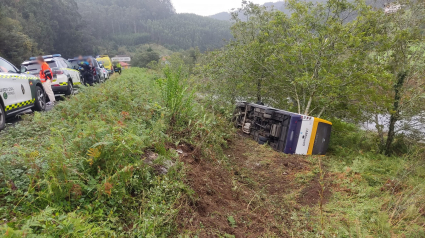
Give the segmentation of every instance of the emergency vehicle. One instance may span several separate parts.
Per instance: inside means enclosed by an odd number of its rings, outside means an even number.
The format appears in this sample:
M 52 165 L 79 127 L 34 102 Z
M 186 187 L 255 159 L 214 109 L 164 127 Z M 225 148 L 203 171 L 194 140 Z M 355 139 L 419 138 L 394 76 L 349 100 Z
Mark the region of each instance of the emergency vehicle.
M 43 56 L 45 62 L 49 65 L 53 72 L 52 89 L 55 95 L 55 96 L 68 95 L 74 95 L 74 87 L 78 87 L 82 84 L 82 80 L 80 76 L 80 72 L 74 69 L 73 65 L 65 59 L 59 54 L 52 55 Z M 22 66 L 26 68 L 29 73 L 38 76 L 40 71 L 40 66 L 37 62 L 36 57 L 31 57 L 29 60 L 22 63 Z
M 42 84 L 39 78 L 27 73 L 24 68 L 20 71 L 16 67 L 6 60 L 0 57 L 0 130 L 4 129 L 6 120 L 6 118 L 11 117 L 30 109 L 34 111 L 44 111 L 46 107 L 46 99 Z
M 109 74 L 113 74 L 114 73 L 112 69 L 112 63 L 110 57 L 107 55 L 100 55 L 96 57 L 96 59 L 99 63 L 103 65 L 106 70 L 107 70 Z

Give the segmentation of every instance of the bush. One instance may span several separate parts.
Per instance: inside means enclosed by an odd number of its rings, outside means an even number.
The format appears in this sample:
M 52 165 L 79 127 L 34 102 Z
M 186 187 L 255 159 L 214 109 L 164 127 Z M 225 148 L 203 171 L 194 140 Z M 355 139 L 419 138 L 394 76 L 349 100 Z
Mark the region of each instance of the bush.
M 189 122 L 190 118 L 191 120 L 193 105 L 193 100 L 194 90 L 190 91 L 187 83 L 182 74 L 181 69 L 176 71 L 172 71 L 168 66 L 164 70 L 165 78 L 158 81 L 161 89 L 161 95 L 162 101 L 165 106 L 169 111 L 170 117 L 170 124 L 173 126 L 182 126 Z
M 143 67 L 143 68 L 147 67 L 149 63 L 154 62 L 158 62 L 158 61 L 160 58 L 158 53 L 149 48 L 147 51 L 141 53 L 137 53 L 133 58 L 132 61 L 132 65 L 136 67 Z
M 330 121 L 332 121 L 332 132 L 330 145 L 329 149 L 329 153 L 339 155 L 343 155 L 350 152 L 358 152 L 360 151 L 365 152 L 370 151 L 375 152 L 379 152 L 378 143 L 378 136 L 372 133 L 359 129 L 359 127 L 354 124 L 349 123 L 333 117 Z

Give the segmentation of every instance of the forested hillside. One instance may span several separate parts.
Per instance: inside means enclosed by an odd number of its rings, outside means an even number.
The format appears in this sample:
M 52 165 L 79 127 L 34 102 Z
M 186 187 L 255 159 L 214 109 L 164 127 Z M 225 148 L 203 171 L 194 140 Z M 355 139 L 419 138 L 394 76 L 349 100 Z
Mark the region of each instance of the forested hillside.
M 149 0 L 136 0 L 122 1 L 112 0 L 106 1 L 96 0 L 92 1 L 76 0 L 79 7 L 79 11 L 93 35 L 99 39 L 111 39 L 115 45 L 135 45 L 149 43 L 153 42 L 158 44 L 165 45 L 169 48 L 176 49 L 187 49 L 193 47 L 198 47 L 202 50 L 217 48 L 224 45 L 222 39 L 231 39 L 230 27 L 230 23 L 225 23 L 208 18 L 192 14 L 176 14 L 170 0 L 155 1 Z
M 263 6 L 270 10 L 274 9 L 285 13 L 289 15 L 290 11 L 287 6 L 286 1 L 277 1 L 275 2 L 267 2 L 262 5 Z M 209 16 L 211 18 L 224 21 L 231 21 L 232 19 L 232 12 L 221 12 L 216 14 Z M 326 3 L 326 0 L 307 0 L 304 2 L 319 3 Z M 245 21 L 247 17 L 243 14 L 239 14 L 239 19 Z M 233 12 L 237 12 L 242 9 L 238 9 Z M 375 0 L 371 0 L 370 2 L 376 2 Z
M 67 57 L 73 57 L 79 54 L 115 54 L 124 53 L 118 50 L 122 46 L 126 47 L 152 43 L 163 45 L 172 50 L 184 50 L 194 47 L 199 47 L 202 51 L 218 48 L 224 45 L 223 39 L 231 39 L 230 28 L 231 24 L 205 17 L 187 14 L 176 14 L 173 6 L 170 0 L 128 0 L 124 1 L 112 0 L 95 0 L 91 1 L 77 0 L 36 0 L 18 1 L 0 0 L 0 45 L 1 43 L 0 55 L 10 60 L 15 64 L 19 64 L 30 55 L 60 53 Z
M 76 10 L 77 6 L 74 0 L 65 0 L 61 1 L 53 0 L 41 0 L 19 1 L 0 0 L 0 46 L 0 55 L 10 60 L 16 64 L 20 64 L 23 59 L 33 54 L 59 52 L 66 55 L 73 55 L 76 53 L 83 52 L 88 46 L 82 43 L 87 41 L 87 35 L 82 31 L 83 27 L 82 21 L 80 16 Z

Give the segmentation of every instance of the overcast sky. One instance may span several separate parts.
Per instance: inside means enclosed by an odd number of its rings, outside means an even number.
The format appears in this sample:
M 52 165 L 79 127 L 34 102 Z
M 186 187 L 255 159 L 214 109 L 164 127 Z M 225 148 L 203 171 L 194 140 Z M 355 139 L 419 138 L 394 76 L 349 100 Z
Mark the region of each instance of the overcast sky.
M 207 16 L 215 14 L 221 12 L 226 11 L 230 11 L 230 9 L 240 7 L 242 0 L 172 0 L 177 13 L 194 13 L 200 15 Z M 259 4 L 263 4 L 267 2 L 275 2 L 279 0 L 252 0 L 250 1 Z

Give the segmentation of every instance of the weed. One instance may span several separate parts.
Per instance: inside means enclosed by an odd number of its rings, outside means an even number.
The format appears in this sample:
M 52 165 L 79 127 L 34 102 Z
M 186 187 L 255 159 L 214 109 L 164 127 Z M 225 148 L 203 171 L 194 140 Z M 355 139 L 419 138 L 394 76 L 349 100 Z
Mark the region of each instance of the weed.
M 170 116 L 171 114 L 170 122 L 172 126 L 182 126 L 186 122 L 190 120 L 192 115 L 194 90 L 190 91 L 186 83 L 183 75 L 181 69 L 175 72 L 168 67 L 164 69 L 165 78 L 158 81 L 161 91 L 162 100 L 165 106 L 169 110 Z
M 229 223 L 229 224 L 232 228 L 237 227 L 236 224 L 236 222 L 233 216 L 228 216 L 227 219 Z

